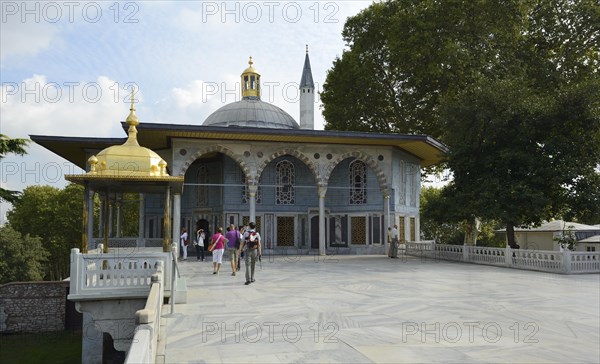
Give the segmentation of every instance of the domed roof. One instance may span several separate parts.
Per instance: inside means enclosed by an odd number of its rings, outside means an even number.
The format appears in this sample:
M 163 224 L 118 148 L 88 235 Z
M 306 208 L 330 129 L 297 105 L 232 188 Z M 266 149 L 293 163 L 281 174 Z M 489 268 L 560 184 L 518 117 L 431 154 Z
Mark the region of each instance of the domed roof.
M 132 89 L 132 96 L 130 113 L 126 120 L 127 124 L 129 125 L 128 138 L 124 144 L 112 146 L 104 149 L 96 155 L 89 158 L 90 168 L 89 174 L 93 175 L 111 177 L 143 177 L 168 176 L 166 169 L 167 163 L 155 152 L 150 149 L 140 146 L 137 140 L 137 131 L 136 126 L 140 124 L 135 112 L 133 93 Z
M 298 123 L 286 112 L 278 107 L 255 98 L 245 98 L 240 101 L 235 102 L 225 105 L 214 112 L 207 118 L 203 124 L 205 126 L 222 126 L 224 127 L 233 126 L 268 128 L 291 129 L 299 129 Z

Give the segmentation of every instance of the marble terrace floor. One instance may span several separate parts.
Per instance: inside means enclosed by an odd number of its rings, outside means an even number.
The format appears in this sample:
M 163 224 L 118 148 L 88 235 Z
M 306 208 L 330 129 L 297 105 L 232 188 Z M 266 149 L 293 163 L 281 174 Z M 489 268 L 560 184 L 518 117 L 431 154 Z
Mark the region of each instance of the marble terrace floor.
M 171 314 L 169 305 L 164 306 L 163 331 L 166 335 L 164 363 L 471 363 L 600 363 L 600 274 L 563 275 L 407 257 L 370 256 L 288 256 L 262 257 L 262 270 L 257 263 L 256 282 L 248 286 L 244 285 L 244 261 L 238 276 L 231 276 L 230 262 L 225 262 L 219 275 L 212 275 L 212 262 L 199 262 L 192 256 L 180 263 L 181 273 L 187 279 L 188 303 L 175 305 L 175 313 Z

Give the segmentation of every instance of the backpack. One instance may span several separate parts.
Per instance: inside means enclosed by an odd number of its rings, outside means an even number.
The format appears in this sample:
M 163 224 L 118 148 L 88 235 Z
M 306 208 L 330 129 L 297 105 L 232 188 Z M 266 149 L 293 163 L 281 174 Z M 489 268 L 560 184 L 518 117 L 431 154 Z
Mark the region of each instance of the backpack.
M 258 248 L 258 244 L 259 240 L 258 237 L 258 233 L 255 231 L 250 231 L 246 237 L 246 242 L 245 242 L 248 248 L 249 249 L 253 250 Z

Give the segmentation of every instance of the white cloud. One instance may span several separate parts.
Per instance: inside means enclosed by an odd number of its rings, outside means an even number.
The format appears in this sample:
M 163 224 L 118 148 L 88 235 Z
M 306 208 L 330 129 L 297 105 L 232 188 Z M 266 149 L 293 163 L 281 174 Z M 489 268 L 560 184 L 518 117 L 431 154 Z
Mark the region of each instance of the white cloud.
M 2 116 L 1 133 L 14 137 L 26 137 L 30 134 L 43 134 L 77 136 L 120 136 L 120 121 L 126 118 L 129 107 L 127 102 L 130 91 L 122 88 L 126 86 L 116 82 L 104 76 L 99 76 L 94 82 L 56 82 L 48 81 L 46 75 L 35 75 L 20 82 L 4 82 L 0 91 L 0 112 Z M 141 99 L 142 95 L 136 91 L 136 98 Z
M 5 60 L 12 58 L 35 55 L 51 46 L 59 34 L 58 28 L 55 24 L 44 21 L 38 21 L 33 17 L 25 18 L 26 21 L 23 21 L 21 12 L 14 14 L 8 9 L 6 9 L 8 2 L 2 2 L 2 20 L 0 24 L 0 61 L 4 64 Z M 22 3 L 13 2 L 15 6 L 20 7 Z

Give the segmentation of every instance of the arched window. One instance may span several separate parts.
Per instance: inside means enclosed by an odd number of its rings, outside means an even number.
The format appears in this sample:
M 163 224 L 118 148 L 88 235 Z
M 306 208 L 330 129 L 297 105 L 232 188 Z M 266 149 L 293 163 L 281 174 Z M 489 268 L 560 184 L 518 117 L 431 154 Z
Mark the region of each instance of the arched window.
M 206 185 L 209 181 L 209 176 L 207 166 L 202 164 L 199 167 L 197 174 L 197 182 L 200 186 L 197 186 L 197 206 L 203 206 L 208 205 L 208 186 Z
M 349 166 L 349 176 L 350 190 L 349 203 L 353 205 L 363 204 L 367 204 L 367 168 L 364 162 L 358 160 L 352 161 Z
M 280 162 L 276 164 L 276 177 L 277 181 L 276 194 L 276 204 L 281 205 L 290 205 L 295 203 L 295 172 L 294 165 L 290 162 L 285 160 Z

